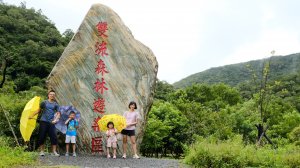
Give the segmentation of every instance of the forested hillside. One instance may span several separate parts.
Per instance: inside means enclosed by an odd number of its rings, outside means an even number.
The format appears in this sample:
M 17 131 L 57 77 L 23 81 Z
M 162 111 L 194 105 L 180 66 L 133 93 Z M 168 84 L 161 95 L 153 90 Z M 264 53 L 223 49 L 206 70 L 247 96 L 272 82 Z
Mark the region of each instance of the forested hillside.
M 277 56 L 270 59 L 253 61 L 210 69 L 190 76 L 172 85 L 163 81 L 156 81 L 155 101 L 149 114 L 142 143 L 140 147 L 140 153 L 146 157 L 168 157 L 184 159 L 184 162 L 196 167 L 289 167 L 298 168 L 300 163 L 300 54 L 294 54 L 282 57 Z M 73 31 L 67 30 L 62 36 L 58 31 L 53 23 L 39 10 L 29 9 L 23 4 L 19 7 L 4 4 L 0 2 L 0 56 L 1 60 L 0 81 L 0 164 L 9 167 L 31 166 L 36 163 L 37 153 L 24 152 L 24 149 L 36 152 L 38 128 L 34 131 L 29 143 L 25 147 L 19 129 L 20 118 L 26 102 L 35 96 L 40 96 L 44 99 L 47 91 L 44 86 L 44 82 L 63 50 L 73 35 Z M 22 147 L 16 147 L 18 141 Z
M 141 150 L 145 156 L 166 156 L 170 154 L 175 157 L 179 157 L 185 153 L 185 163 L 200 167 L 299 167 L 300 147 L 300 88 L 299 53 L 283 57 L 278 57 L 216 68 L 203 72 L 210 81 L 201 83 L 190 83 L 185 87 L 179 89 L 163 81 L 157 81 L 156 100 L 152 109 L 149 114 L 149 120 Z M 151 145 L 155 141 L 156 146 Z
M 156 100 L 150 112 L 144 138 L 141 148 L 141 152 L 146 156 L 164 157 L 169 155 L 180 158 L 183 154 L 187 163 L 200 167 L 299 167 L 300 147 L 300 77 L 300 73 L 296 72 L 289 75 L 282 76 L 276 80 L 267 81 L 264 88 L 260 88 L 260 85 L 255 85 L 249 76 L 249 82 L 242 83 L 237 87 L 232 87 L 225 84 L 196 84 L 180 89 L 175 89 L 172 85 L 162 81 L 157 81 Z M 261 124 L 265 134 L 259 134 L 258 126 Z M 260 82 L 262 79 L 256 79 Z M 263 135 L 260 139 L 259 135 Z
M 35 9 L 26 9 L 25 3 L 22 3 L 20 7 L 0 3 L 0 58 L 1 62 L 0 87 L 6 82 L 12 81 L 13 83 L 15 91 L 21 91 L 29 89 L 33 86 L 44 86 L 44 81 L 50 72 L 56 61 L 57 61 L 68 42 L 73 35 L 73 31 L 67 30 L 62 36 L 55 26 L 46 16 L 42 14 L 41 10 L 36 11 Z
M 231 86 L 236 86 L 241 83 L 245 82 L 250 79 L 252 74 L 250 69 L 254 70 L 257 74 L 257 76 L 260 76 L 260 71 L 262 67 L 264 60 L 256 60 L 243 63 L 228 65 L 220 67 L 212 68 L 189 76 L 175 83 L 174 84 L 175 88 L 181 88 L 185 87 L 190 86 L 195 83 L 205 83 L 210 84 L 223 83 L 227 84 Z M 282 75 L 287 75 L 296 72 L 300 70 L 300 53 L 284 56 L 275 56 L 271 57 L 271 62 L 270 71 L 272 72 L 269 79 L 275 79 Z
M 40 96 L 44 98 L 47 91 L 45 87 L 45 80 L 63 51 L 65 47 L 73 36 L 72 30 L 67 30 L 61 35 L 53 23 L 43 14 L 41 10 L 29 9 L 26 8 L 25 2 L 18 6 L 9 5 L 0 1 L 0 165 L 4 167 L 13 167 L 17 165 L 28 165 L 36 163 L 36 153 L 32 153 L 24 152 L 24 148 L 22 138 L 19 129 L 20 117 L 26 103 L 34 96 Z M 32 140 L 33 144 L 36 144 L 37 131 L 33 131 Z M 29 145 L 29 149 L 31 150 L 36 147 Z M 17 140 L 22 147 L 18 147 Z

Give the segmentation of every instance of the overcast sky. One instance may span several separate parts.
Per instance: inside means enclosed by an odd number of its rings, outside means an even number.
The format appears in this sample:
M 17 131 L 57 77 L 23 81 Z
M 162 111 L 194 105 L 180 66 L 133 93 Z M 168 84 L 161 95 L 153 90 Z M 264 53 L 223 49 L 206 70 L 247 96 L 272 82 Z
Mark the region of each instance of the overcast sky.
M 137 0 L 26 0 L 26 4 L 27 8 L 41 9 L 48 18 L 53 21 L 58 29 L 62 33 L 69 28 L 76 31 L 92 4 L 97 3 L 101 3 L 110 7 L 116 11 L 138 40 L 150 47 L 156 56 L 159 63 L 159 69 L 158 78 L 173 83 L 187 76 L 207 69 L 213 67 L 267 57 L 273 49 L 276 51 L 275 55 L 285 55 L 300 52 L 300 24 L 299 20 L 300 12 L 300 1 L 296 0 L 187 0 L 151 0 L 147 1 Z M 6 3 L 18 5 L 25 0 L 4 0 Z

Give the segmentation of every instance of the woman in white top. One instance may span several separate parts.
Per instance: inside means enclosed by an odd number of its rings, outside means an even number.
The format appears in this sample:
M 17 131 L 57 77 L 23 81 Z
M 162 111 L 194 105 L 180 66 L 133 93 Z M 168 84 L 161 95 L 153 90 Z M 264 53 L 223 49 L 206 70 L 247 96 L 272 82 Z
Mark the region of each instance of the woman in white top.
M 121 133 L 123 136 L 123 156 L 124 160 L 126 158 L 127 142 L 127 137 L 131 137 L 130 138 L 132 149 L 134 153 L 133 158 L 138 159 L 140 158 L 137 154 L 136 140 L 135 135 L 135 129 L 138 122 L 139 116 L 138 112 L 136 111 L 137 107 L 136 103 L 132 101 L 132 102 L 129 103 L 129 111 L 124 112 L 124 115 L 123 115 L 126 119 L 127 126 L 126 127 L 126 128 L 121 131 Z

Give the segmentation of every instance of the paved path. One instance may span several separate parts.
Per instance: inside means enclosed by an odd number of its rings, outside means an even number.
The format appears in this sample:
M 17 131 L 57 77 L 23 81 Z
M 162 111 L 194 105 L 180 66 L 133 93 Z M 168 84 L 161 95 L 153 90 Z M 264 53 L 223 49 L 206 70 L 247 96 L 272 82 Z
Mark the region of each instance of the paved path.
M 50 166 L 67 165 L 71 165 L 80 167 L 93 168 L 179 168 L 177 167 L 182 168 L 187 167 L 187 166 L 180 163 L 179 160 L 167 159 L 144 158 L 138 159 L 127 158 L 127 159 L 118 158 L 116 159 L 108 159 L 104 157 L 100 156 L 83 156 L 71 157 L 73 156 L 68 157 L 62 156 L 58 157 L 47 155 L 39 158 L 41 167 L 42 166 Z

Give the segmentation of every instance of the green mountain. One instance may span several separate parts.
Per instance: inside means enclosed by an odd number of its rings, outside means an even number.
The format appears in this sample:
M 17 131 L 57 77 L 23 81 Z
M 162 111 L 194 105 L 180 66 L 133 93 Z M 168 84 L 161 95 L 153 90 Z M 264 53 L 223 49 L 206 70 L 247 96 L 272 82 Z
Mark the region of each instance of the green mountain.
M 251 72 L 251 68 L 259 77 L 263 66 L 263 64 L 267 59 L 263 59 L 259 60 L 255 60 L 243 63 L 241 63 L 212 68 L 189 76 L 173 84 L 175 88 L 181 88 L 189 86 L 195 83 L 206 83 L 210 84 L 223 83 L 233 86 L 236 86 L 241 83 L 246 81 L 251 80 L 253 72 Z M 271 62 L 270 67 L 270 79 L 275 79 L 281 76 L 286 75 L 300 71 L 300 53 L 296 53 L 298 54 L 293 54 L 285 56 L 276 56 L 270 57 Z
M 73 33 L 68 30 L 63 34 L 60 33 L 52 22 L 44 15 L 43 15 L 41 10 L 29 9 L 26 8 L 25 3 L 21 3 L 21 6 L 8 5 L 0 1 L 0 64 L 0 89 L 5 83 L 14 82 L 9 84 L 14 86 L 15 91 L 21 91 L 26 90 L 33 86 L 44 86 L 45 79 L 49 74 L 51 70 L 63 51 L 65 46 L 66 46 L 73 35 Z

